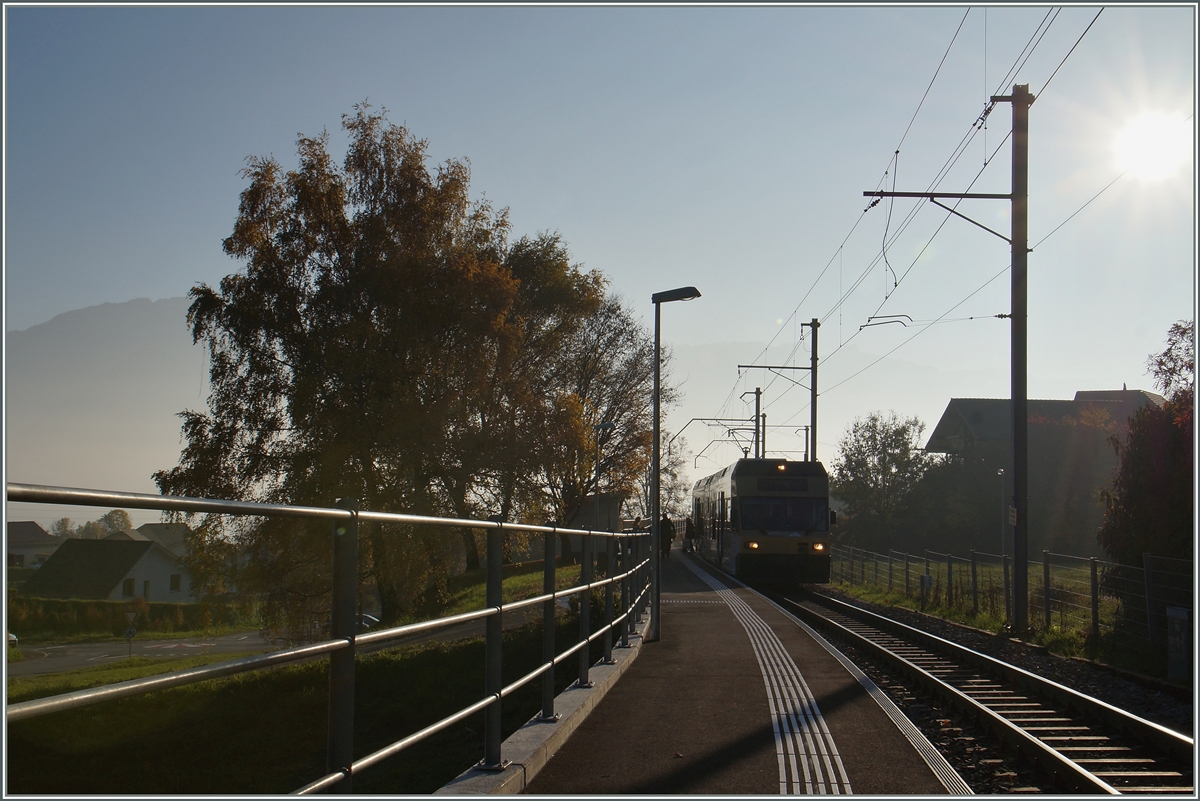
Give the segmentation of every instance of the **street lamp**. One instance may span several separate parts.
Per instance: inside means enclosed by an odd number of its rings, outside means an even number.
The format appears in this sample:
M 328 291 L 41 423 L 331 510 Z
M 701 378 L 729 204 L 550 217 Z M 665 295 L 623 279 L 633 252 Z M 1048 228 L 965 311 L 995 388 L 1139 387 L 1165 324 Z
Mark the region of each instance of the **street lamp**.
M 661 303 L 692 300 L 702 295 L 695 287 L 688 286 L 653 294 L 652 299 L 655 308 L 654 341 L 652 452 L 651 479 L 651 524 L 652 574 L 651 617 L 648 641 L 653 642 L 658 641 L 660 636 L 661 564 L 660 537 L 660 423 L 660 331 Z

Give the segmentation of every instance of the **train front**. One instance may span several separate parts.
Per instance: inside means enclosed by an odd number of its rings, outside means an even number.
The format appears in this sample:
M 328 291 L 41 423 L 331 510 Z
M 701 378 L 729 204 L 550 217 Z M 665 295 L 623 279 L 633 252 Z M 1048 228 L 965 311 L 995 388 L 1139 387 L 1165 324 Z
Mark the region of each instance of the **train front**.
M 828 473 L 820 462 L 761 459 L 742 459 L 735 464 L 730 476 L 730 516 L 731 550 L 735 555 L 735 574 L 744 580 L 776 584 L 828 583 L 830 575 L 830 522 Z

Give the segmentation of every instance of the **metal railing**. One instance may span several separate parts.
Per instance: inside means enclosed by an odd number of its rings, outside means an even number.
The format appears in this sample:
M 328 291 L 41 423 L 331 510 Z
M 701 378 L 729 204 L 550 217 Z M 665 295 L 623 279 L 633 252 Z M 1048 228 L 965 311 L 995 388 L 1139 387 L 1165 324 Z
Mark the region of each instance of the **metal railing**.
M 352 792 L 352 776 L 480 711 L 484 712 L 484 754 L 477 767 L 486 770 L 503 769 L 501 701 L 536 679 L 541 679 L 542 720 L 554 721 L 554 667 L 576 655 L 579 662 L 579 686 L 588 686 L 590 644 L 603 637 L 604 661 L 612 663 L 613 632 L 619 630 L 622 644 L 627 646 L 635 622 L 647 608 L 651 585 L 649 532 L 609 532 L 464 519 L 442 518 L 358 510 L 355 500 L 340 500 L 337 508 L 292 506 L 8 483 L 7 500 L 49 504 L 136 508 L 176 512 L 331 520 L 333 559 L 331 635 L 329 640 L 235 660 L 7 705 L 6 718 L 9 723 L 78 707 L 327 655 L 330 659 L 327 773 L 294 792 L 304 794 L 337 788 L 338 793 Z M 485 692 L 479 700 L 358 760 L 353 759 L 355 662 L 355 646 L 375 645 L 481 618 L 485 621 Z M 356 635 L 357 522 L 370 521 L 486 530 L 486 606 L 482 610 Z M 505 686 L 502 680 L 503 613 L 540 605 L 543 612 L 543 649 L 541 666 Z M 502 603 L 503 548 L 505 531 L 543 534 L 543 593 L 535 597 Z M 561 534 L 581 535 L 581 584 L 562 590 L 555 589 L 557 538 Z M 556 654 L 555 600 L 580 595 L 580 635 L 576 643 Z M 590 627 L 591 592 L 605 589 L 605 623 L 593 632 Z M 594 580 L 592 538 L 605 539 L 608 576 Z M 620 583 L 620 610 L 614 602 L 614 588 Z
M 1079 631 L 1093 648 L 1105 642 L 1111 651 L 1126 649 L 1153 656 L 1165 667 L 1173 615 L 1186 611 L 1189 636 L 1192 601 L 1192 562 L 1145 555 L 1143 567 L 1123 565 L 1096 558 L 1057 554 L 1044 549 L 1041 562 L 1029 562 L 1029 620 L 1039 622 L 1044 630 Z M 884 554 L 836 544 L 831 550 L 833 582 L 861 585 L 920 599 L 920 609 L 933 608 L 987 615 L 1010 622 L 1012 605 L 1012 557 L 973 551 L 966 557 L 926 550 L 919 555 L 894 550 Z

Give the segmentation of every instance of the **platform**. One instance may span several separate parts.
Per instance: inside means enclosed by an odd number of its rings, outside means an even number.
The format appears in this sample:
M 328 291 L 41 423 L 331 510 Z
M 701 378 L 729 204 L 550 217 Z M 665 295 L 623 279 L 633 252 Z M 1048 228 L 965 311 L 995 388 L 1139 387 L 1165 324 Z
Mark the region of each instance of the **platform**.
M 442 789 L 445 793 L 515 792 L 540 795 L 623 794 L 846 794 L 891 795 L 970 794 L 969 789 L 936 750 L 871 681 L 825 643 L 817 633 L 753 591 L 677 549 L 664 561 L 660 642 L 642 643 L 589 713 L 572 724 L 569 737 L 518 782 L 457 782 Z

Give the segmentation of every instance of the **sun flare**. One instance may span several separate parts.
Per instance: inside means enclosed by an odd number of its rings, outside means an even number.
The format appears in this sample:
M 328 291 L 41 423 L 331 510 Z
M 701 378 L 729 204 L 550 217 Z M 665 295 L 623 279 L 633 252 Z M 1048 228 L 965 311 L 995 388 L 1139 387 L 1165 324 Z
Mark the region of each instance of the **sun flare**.
M 1168 177 L 1187 162 L 1194 145 L 1191 121 L 1159 113 L 1143 115 L 1135 119 L 1116 136 L 1115 149 L 1119 167 L 1138 177 L 1149 179 L 1158 179 Z

